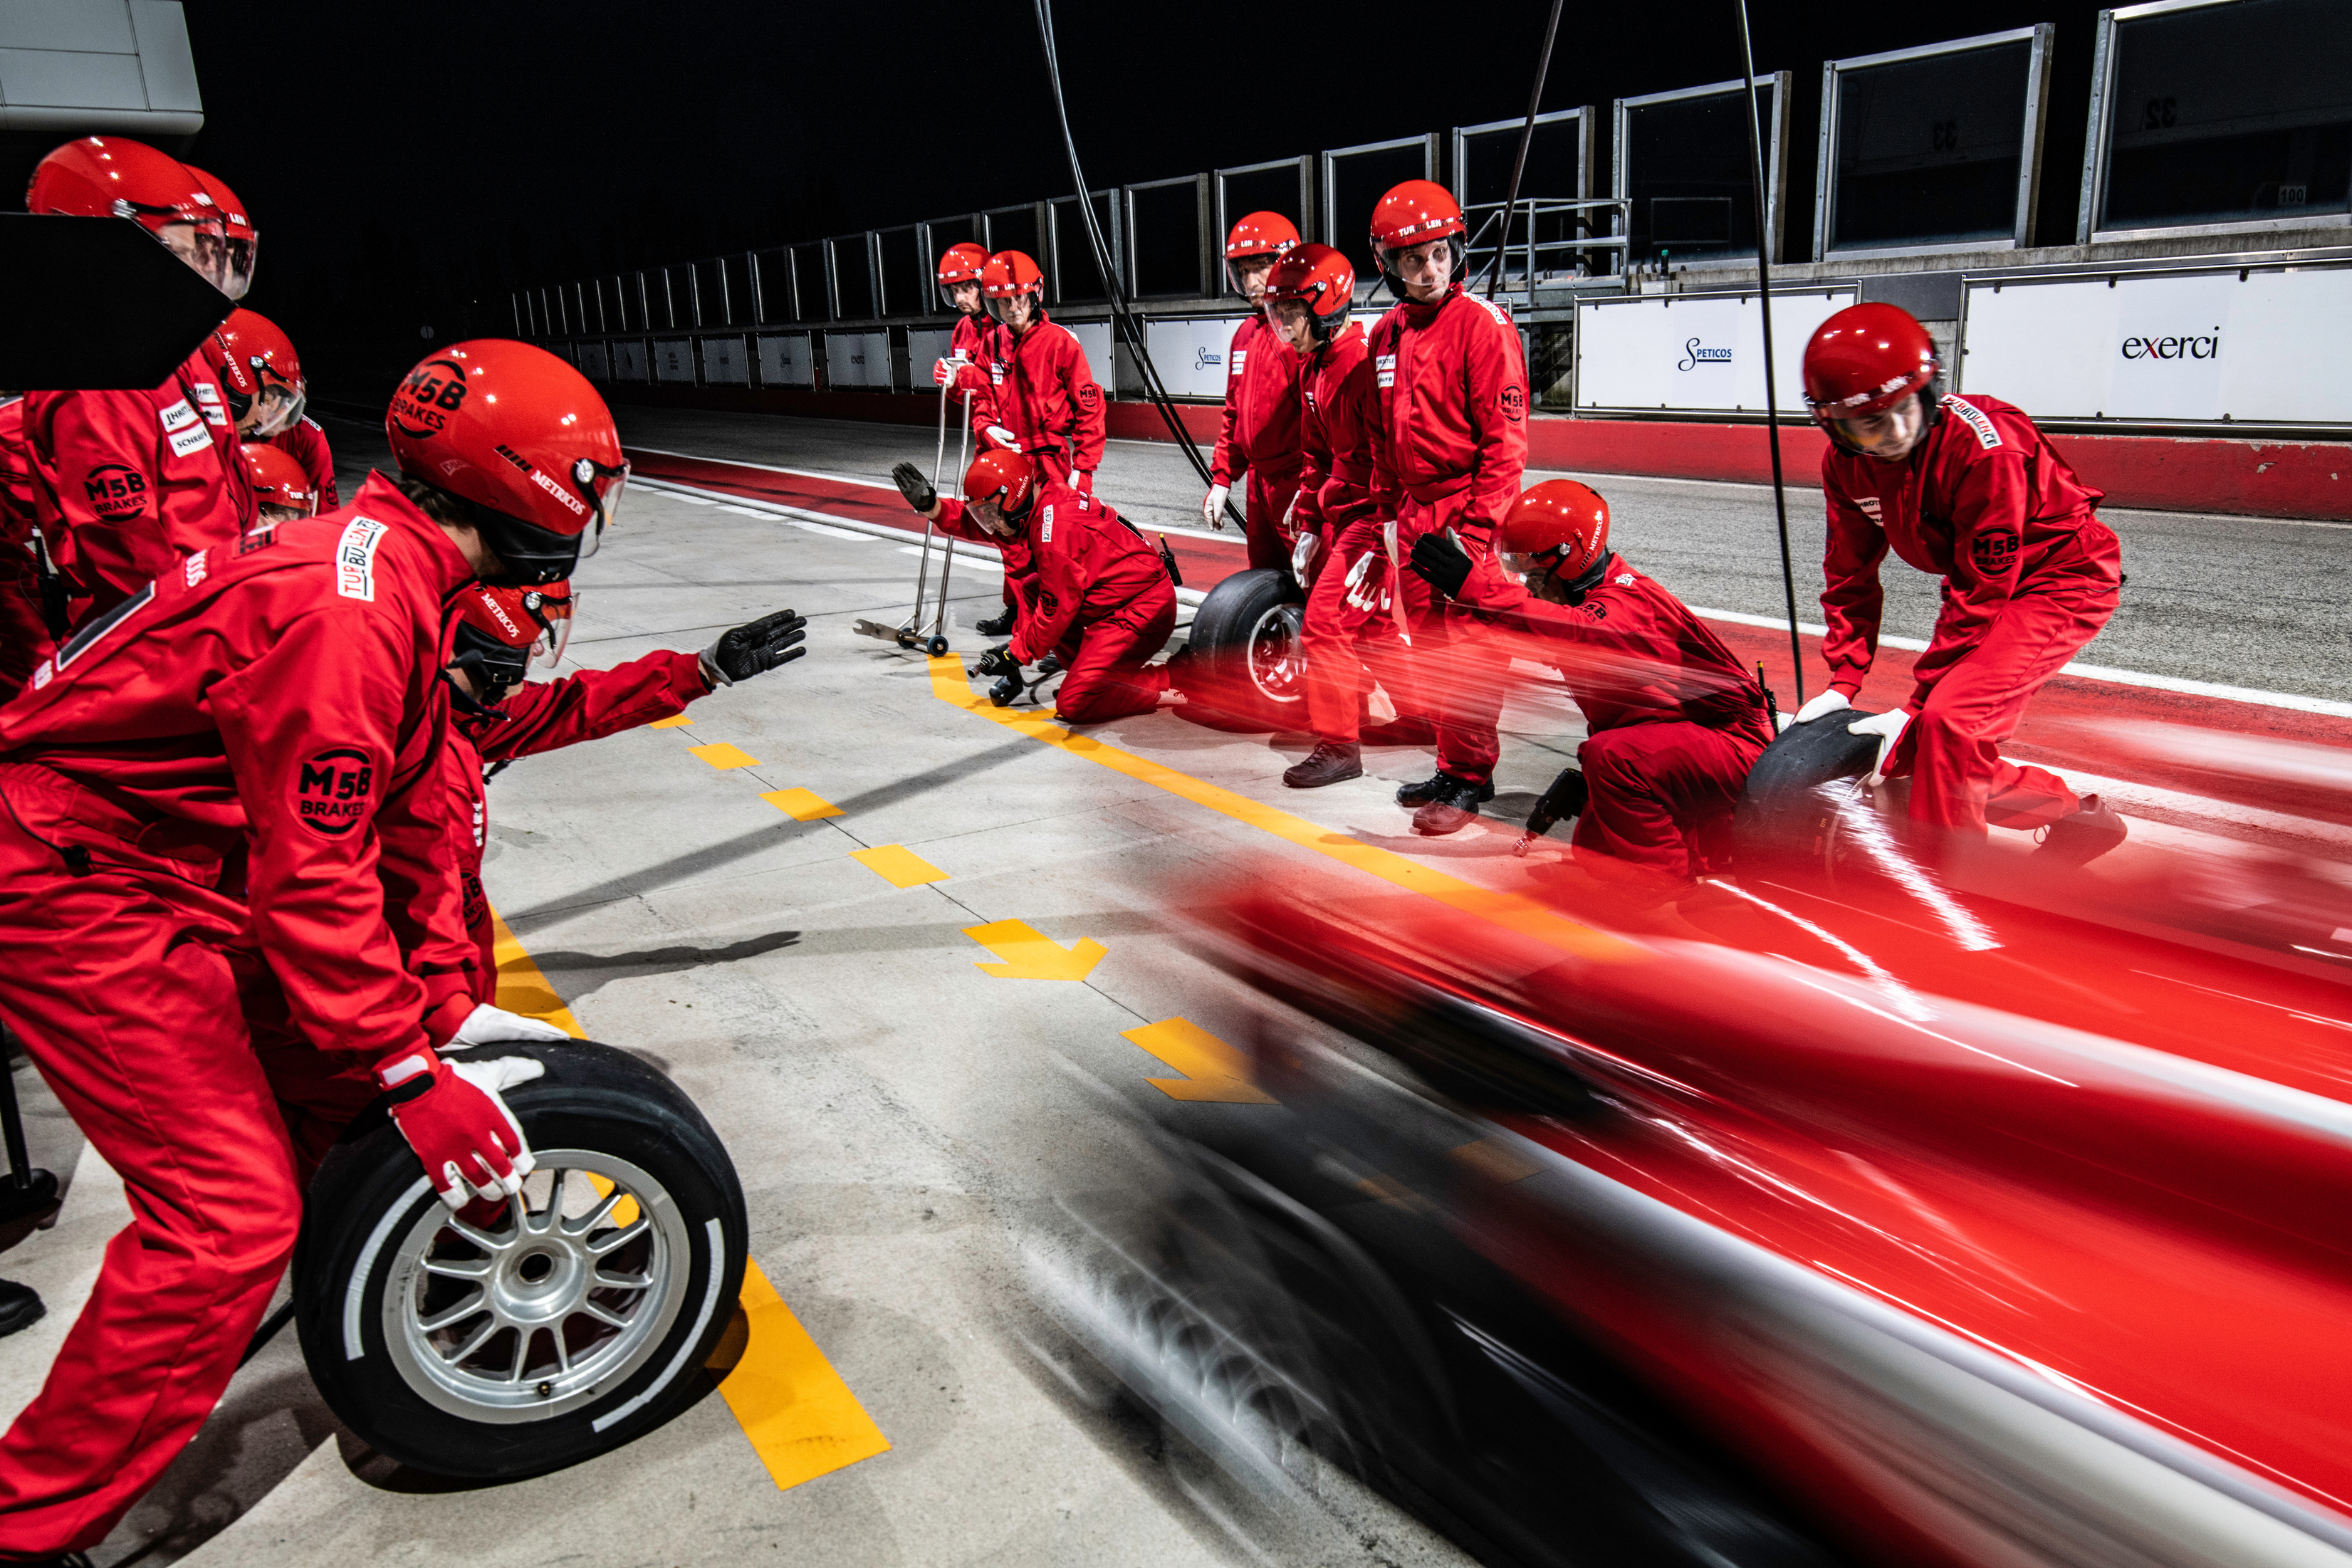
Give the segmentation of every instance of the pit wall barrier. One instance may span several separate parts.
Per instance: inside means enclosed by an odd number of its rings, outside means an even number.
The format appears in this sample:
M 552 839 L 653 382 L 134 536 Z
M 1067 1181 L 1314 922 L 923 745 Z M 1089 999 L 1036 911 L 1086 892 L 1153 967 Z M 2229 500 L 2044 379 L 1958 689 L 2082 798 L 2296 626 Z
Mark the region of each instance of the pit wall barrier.
M 2053 433 L 2048 438 L 2084 482 L 2103 491 L 2114 507 L 2246 515 L 2308 521 L 2352 521 L 2352 443 Z M 1770 480 L 1770 458 L 1761 425 L 1537 416 L 1529 420 L 1529 463 L 1532 468 L 1592 473 L 1765 484 Z M 936 395 L 875 392 L 606 384 L 605 395 L 617 403 L 929 426 L 937 419 Z M 1784 472 L 1794 487 L 1814 488 L 1826 437 L 1809 423 L 1781 426 Z M 1107 431 L 1114 439 L 1170 440 L 1161 415 L 1147 403 L 1114 401 L 1106 405 Z M 1216 437 L 1221 410 L 1211 404 L 1177 405 L 1186 428 L 1205 449 Z

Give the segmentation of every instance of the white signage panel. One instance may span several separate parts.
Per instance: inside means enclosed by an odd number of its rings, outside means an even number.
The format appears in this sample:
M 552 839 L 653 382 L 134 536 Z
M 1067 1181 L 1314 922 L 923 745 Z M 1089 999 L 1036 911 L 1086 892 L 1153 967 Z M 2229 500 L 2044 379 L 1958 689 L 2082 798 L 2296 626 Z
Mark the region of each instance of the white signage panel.
M 692 384 L 697 381 L 692 340 L 685 338 L 654 340 L 653 359 L 656 380 L 662 383 Z
M 703 374 L 706 384 L 717 385 L 749 385 L 749 364 L 745 350 L 745 340 L 740 336 L 703 337 L 700 342 Z
M 910 328 L 908 332 L 909 367 L 913 389 L 919 393 L 934 389 L 933 371 L 937 362 L 950 355 L 952 346 L 952 329 Z
M 646 382 L 648 378 L 646 345 L 643 340 L 627 339 L 614 341 L 612 345 L 614 380 L 626 382 Z
M 761 385 L 771 387 L 813 385 L 813 362 L 808 333 L 764 334 L 756 339 Z
M 1580 411 L 1760 412 L 1766 407 L 1761 302 L 1757 295 L 1665 296 L 1579 301 L 1576 310 L 1577 384 L 1574 406 Z M 1807 341 L 1826 317 L 1855 302 L 1857 291 L 1850 286 L 1772 295 L 1773 338 L 1779 409 L 1802 416 L 1801 355 Z
M 825 335 L 825 364 L 827 386 L 834 388 L 860 388 L 887 390 L 891 383 L 888 335 L 887 331 L 830 333 Z
M 1225 394 L 1231 340 L 1245 317 L 1150 321 L 1147 339 L 1155 366 L 1170 395 L 1223 399 Z
M 1970 279 L 1966 288 L 1958 389 L 2000 397 L 2042 418 L 2304 424 L 2352 423 L 2352 391 L 2338 365 L 2343 343 L 2352 340 L 2352 268 L 2117 275 L 2029 281 Z

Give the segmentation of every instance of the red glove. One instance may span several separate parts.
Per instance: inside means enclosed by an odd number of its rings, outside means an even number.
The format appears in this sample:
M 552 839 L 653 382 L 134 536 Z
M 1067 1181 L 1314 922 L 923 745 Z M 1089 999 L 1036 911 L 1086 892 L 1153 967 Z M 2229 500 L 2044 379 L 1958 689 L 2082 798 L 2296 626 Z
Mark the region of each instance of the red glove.
M 475 1193 L 486 1198 L 502 1198 L 517 1193 L 535 1164 L 519 1123 L 499 1091 L 543 1074 L 540 1062 L 519 1057 L 473 1063 L 435 1062 L 421 1051 L 403 1057 L 377 1072 L 381 1086 L 406 1092 L 390 1107 L 393 1119 L 419 1157 L 441 1200 L 453 1210 L 462 1209 Z

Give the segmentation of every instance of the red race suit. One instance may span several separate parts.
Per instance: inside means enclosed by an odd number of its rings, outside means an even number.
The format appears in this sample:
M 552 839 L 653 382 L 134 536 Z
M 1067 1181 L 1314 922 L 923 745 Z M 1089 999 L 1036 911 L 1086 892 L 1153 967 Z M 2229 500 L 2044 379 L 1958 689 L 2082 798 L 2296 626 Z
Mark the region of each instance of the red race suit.
M 698 653 L 656 652 L 607 670 L 583 669 L 555 680 L 525 683 L 482 713 L 455 713 L 445 759 L 450 795 L 449 843 L 460 879 L 463 920 L 478 952 L 475 1000 L 495 1005 L 497 997 L 496 923 L 481 881 L 488 819 L 484 764 L 544 752 L 627 731 L 677 713 L 712 689 Z
M 2121 579 L 2120 542 L 2095 515 L 2104 493 L 2083 483 L 2024 413 L 1996 398 L 1948 395 L 1916 447 L 1901 463 L 1884 462 L 1830 445 L 1821 468 L 1828 514 L 1823 651 L 1832 687 L 1852 698 L 1861 688 L 1875 655 L 1883 601 L 1878 567 L 1890 548 L 1909 564 L 1942 578 L 1942 607 L 1928 647 L 1916 660 L 1909 722 L 1888 761 L 1888 776 L 1911 775 L 1910 817 L 1917 823 L 1981 835 L 1988 823 L 2018 829 L 2042 826 L 2079 809 L 2079 799 L 2057 775 L 2002 760 L 1998 746 L 2013 734 L 2034 691 L 2097 635 L 2117 606 Z
M 110 1243 L 97 1283 L 36 1397 L 0 1440 L 0 1555 L 33 1558 L 94 1546 L 177 1455 L 212 1411 L 279 1280 L 297 1237 L 306 1173 L 342 1124 L 375 1098 L 374 1068 L 449 1039 L 475 1005 L 474 951 L 464 930 L 446 822 L 446 601 L 473 574 L 447 536 L 380 477 L 347 509 L 197 550 L 70 637 L 0 715 L 0 957 L 12 975 L 0 998 L 4 1016 L 92 1146 L 122 1178 L 133 1221 Z
M 1033 574 L 1033 585 L 1024 592 L 1009 647 L 1013 658 L 1028 665 L 1055 654 L 1066 673 L 1056 693 L 1057 716 L 1066 722 L 1094 722 L 1152 710 L 1167 688 L 1164 667 L 1147 664 L 1172 635 L 1177 610 L 1173 588 L 1155 546 L 1097 498 L 1076 491 L 1059 479 L 1041 479 L 1024 530 Z M 950 531 L 968 528 L 961 501 L 943 500 L 940 525 Z
M 341 506 L 331 446 L 321 426 L 306 416 L 290 426 L 261 440 L 296 458 L 318 495 L 317 511 L 323 513 Z
M 1372 444 L 1384 411 L 1364 330 L 1352 323 L 1306 358 L 1301 366 L 1301 465 L 1295 517 L 1299 536 L 1314 535 L 1321 542 L 1309 569 L 1302 638 L 1307 659 L 1307 699 L 1310 726 L 1318 739 L 1349 744 L 1359 740 L 1368 678 L 1380 681 L 1402 716 L 1425 718 L 1412 679 L 1412 667 L 1390 609 L 1383 532 L 1373 493 Z
M 1069 482 L 1074 472 L 1089 476 L 1075 482 L 1079 489 L 1089 489 L 1103 455 L 1105 437 L 1104 395 L 1076 335 L 1049 319 L 1040 307 L 1028 331 L 1017 339 L 1001 323 L 991 329 L 987 339 L 997 421 L 1014 434 L 1045 477 Z
M 1527 453 L 1527 380 L 1522 346 L 1509 312 L 1455 284 L 1436 302 L 1403 301 L 1389 310 L 1370 332 L 1370 351 L 1385 416 L 1372 426 L 1376 515 L 1398 521 L 1396 567 L 1409 559 L 1417 538 L 1450 527 L 1475 559 L 1489 552 L 1491 533 L 1521 489 Z M 1451 616 L 1415 574 L 1391 570 L 1384 589 L 1402 596 L 1423 699 L 1437 720 L 1439 769 L 1469 784 L 1488 784 L 1496 757 L 1503 668 L 1480 650 L 1475 625 Z M 1375 562 L 1365 581 L 1388 565 Z
M 1280 568 L 1288 563 L 1291 545 L 1282 528 L 1299 483 L 1301 455 L 1300 356 L 1260 314 L 1243 320 L 1233 334 L 1228 353 L 1225 400 L 1211 467 L 1212 483 L 1230 487 L 1246 478 L 1244 519 L 1249 568 Z
M 15 696 L 52 650 L 51 638 L 42 613 L 41 584 L 35 553 L 36 505 L 28 457 L 24 441 L 24 399 L 13 398 L 0 404 L 0 702 Z
M 1727 858 L 1728 826 L 1748 772 L 1775 734 L 1762 689 L 1719 637 L 1666 589 L 1612 554 L 1598 583 L 1570 604 L 1557 605 L 1537 598 L 1491 556 L 1475 563 L 1456 605 L 1495 628 L 1496 650 L 1558 668 L 1584 715 L 1588 734 L 1577 753 L 1590 793 L 1571 838 L 1580 864 L 1603 875 L 1628 866 L 1683 881 L 1719 868 Z
M 257 514 L 250 479 L 237 453 L 239 442 L 207 362 L 200 350 L 162 385 L 148 391 L 28 392 L 24 416 L 38 525 L 77 603 L 77 620 L 110 608 L 176 565 L 181 555 L 236 539 Z

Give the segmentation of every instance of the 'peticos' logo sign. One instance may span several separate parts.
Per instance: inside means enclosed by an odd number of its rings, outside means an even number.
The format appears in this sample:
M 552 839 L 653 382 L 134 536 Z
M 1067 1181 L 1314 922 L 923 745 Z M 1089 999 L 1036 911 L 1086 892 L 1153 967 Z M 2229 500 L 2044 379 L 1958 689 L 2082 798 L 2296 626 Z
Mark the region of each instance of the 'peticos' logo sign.
M 1694 337 L 1686 341 L 1685 358 L 1678 362 L 1675 367 L 1678 371 L 1686 372 L 1702 365 L 1730 363 L 1733 356 L 1732 349 L 1704 347 L 1699 338 Z
M 2127 360 L 2153 359 L 2159 360 L 2192 359 L 2206 360 L 2218 358 L 2220 350 L 2219 327 L 2208 334 L 2158 337 L 2133 337 L 2126 339 L 2121 345 L 2121 355 Z

